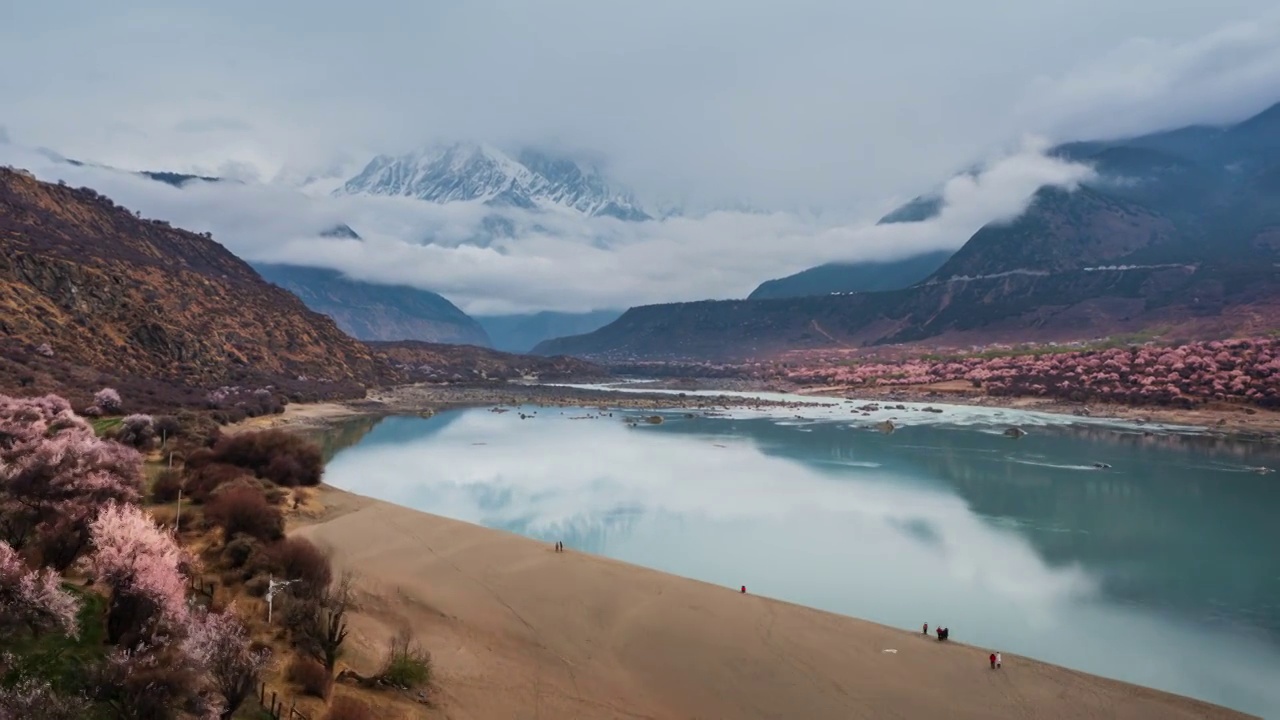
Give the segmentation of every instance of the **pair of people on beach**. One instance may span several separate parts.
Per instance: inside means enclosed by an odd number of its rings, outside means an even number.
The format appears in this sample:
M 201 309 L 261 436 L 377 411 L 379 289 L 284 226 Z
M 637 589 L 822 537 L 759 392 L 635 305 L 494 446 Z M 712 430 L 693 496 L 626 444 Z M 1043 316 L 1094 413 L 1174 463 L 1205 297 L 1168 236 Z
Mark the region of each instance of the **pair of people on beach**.
M 555 545 L 555 552 L 564 552 L 564 546 L 562 541 L 558 541 Z
M 949 628 L 937 627 L 936 632 L 939 640 L 946 640 L 949 636 Z M 928 623 L 924 623 L 922 631 L 923 634 L 928 635 L 929 633 L 929 627 Z
M 989 655 L 989 658 L 991 669 L 995 669 L 1000 668 L 1002 664 L 1002 660 L 1001 653 L 996 652 Z

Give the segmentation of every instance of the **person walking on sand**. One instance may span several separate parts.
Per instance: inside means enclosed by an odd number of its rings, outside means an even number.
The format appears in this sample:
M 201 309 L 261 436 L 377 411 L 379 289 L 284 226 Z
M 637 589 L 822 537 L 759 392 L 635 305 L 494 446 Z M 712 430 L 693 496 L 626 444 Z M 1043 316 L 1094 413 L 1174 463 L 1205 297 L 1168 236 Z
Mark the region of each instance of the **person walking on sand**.
M 996 669 L 996 653 L 990 653 L 989 657 L 990 669 Z
M 923 631 L 922 629 L 923 634 L 928 635 L 928 624 L 926 621 L 923 626 Z
M 995 654 L 995 665 L 998 670 L 1001 666 L 1002 660 L 1001 654 L 998 650 Z

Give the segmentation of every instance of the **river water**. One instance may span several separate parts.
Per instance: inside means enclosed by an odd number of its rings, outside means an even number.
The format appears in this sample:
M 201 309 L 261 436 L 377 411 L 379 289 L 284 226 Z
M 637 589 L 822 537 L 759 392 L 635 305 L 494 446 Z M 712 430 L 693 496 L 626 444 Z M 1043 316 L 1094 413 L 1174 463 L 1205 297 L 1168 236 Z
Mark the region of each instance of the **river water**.
M 948 626 L 954 639 L 1200 698 L 1268 717 L 1280 717 L 1280 512 L 1280 475 L 1255 473 L 1256 466 L 1280 468 L 1277 447 L 1170 434 L 1101 421 L 983 409 L 943 408 L 944 412 L 882 410 L 865 414 L 848 402 L 817 409 L 734 411 L 721 416 L 666 412 L 660 425 L 628 412 L 557 408 L 475 409 L 354 423 L 334 435 L 326 478 L 329 484 L 383 500 L 702 580 L 909 629 Z M 875 426 L 887 412 L 896 420 L 892 433 Z M 1002 433 L 1013 424 L 1029 431 L 1017 440 Z

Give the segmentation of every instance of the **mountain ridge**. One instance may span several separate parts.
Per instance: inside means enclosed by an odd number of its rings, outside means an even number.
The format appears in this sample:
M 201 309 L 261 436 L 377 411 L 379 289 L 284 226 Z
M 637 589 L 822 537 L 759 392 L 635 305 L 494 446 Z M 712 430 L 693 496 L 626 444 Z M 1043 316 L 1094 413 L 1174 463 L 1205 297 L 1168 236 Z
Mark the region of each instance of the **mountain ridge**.
M 1095 166 L 1099 176 L 1073 191 L 1040 188 L 1023 214 L 1011 221 L 985 225 L 923 282 L 905 289 L 831 296 L 655 305 L 629 309 L 614 323 L 590 334 L 545 341 L 534 350 L 613 359 L 742 357 L 791 349 L 950 341 L 978 344 L 996 339 L 1073 340 L 1164 326 L 1175 332 L 1210 334 L 1272 330 L 1280 326 L 1280 108 L 1280 104 L 1255 117 L 1223 128 L 1185 128 L 1122 140 L 1067 143 L 1050 152 Z
M 336 270 L 292 264 L 253 263 L 254 268 L 264 279 L 293 293 L 311 309 L 334 319 L 340 329 L 361 341 L 400 341 L 413 340 L 434 343 L 491 346 L 490 338 L 480 324 L 447 299 L 436 293 L 405 285 L 373 283 L 353 279 Z

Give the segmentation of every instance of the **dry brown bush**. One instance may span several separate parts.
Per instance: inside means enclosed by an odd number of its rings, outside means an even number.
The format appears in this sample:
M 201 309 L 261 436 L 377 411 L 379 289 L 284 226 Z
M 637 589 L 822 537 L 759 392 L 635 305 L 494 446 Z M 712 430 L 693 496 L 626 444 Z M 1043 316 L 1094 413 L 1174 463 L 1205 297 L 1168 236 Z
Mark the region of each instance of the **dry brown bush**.
M 247 485 L 227 488 L 215 495 L 206 505 L 204 514 L 206 521 L 223 529 L 224 537 L 229 541 L 237 535 L 244 535 L 264 541 L 271 541 L 283 537 L 284 519 L 280 509 L 270 504 L 261 490 Z
M 288 666 L 286 676 L 289 681 L 298 684 L 301 688 L 304 694 L 324 699 L 328 697 L 332 684 L 332 678 L 321 662 L 309 657 L 294 657 Z

